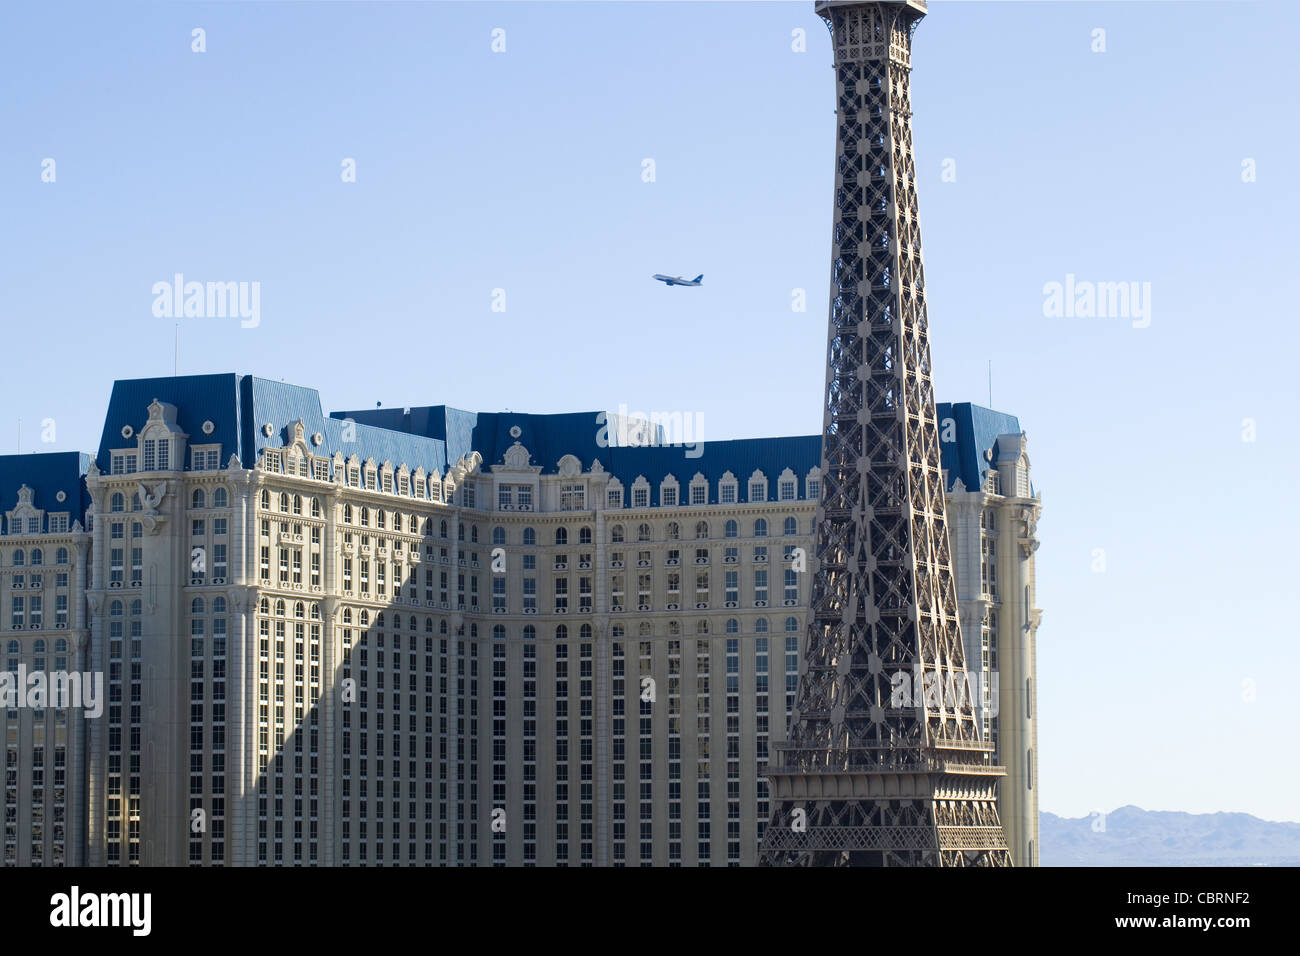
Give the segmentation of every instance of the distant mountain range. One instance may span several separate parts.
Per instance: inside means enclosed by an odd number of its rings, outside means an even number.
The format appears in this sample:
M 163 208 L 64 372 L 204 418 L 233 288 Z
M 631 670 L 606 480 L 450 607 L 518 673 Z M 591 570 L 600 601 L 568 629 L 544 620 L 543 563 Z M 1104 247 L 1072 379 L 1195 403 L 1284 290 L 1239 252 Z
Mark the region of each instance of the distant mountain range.
M 1146 811 L 1135 806 L 1124 806 L 1105 815 L 1104 827 L 1098 817 L 1064 818 L 1048 812 L 1040 812 L 1040 861 L 1042 866 L 1300 866 L 1300 823 L 1269 822 L 1244 813 L 1193 814 L 1182 812 Z

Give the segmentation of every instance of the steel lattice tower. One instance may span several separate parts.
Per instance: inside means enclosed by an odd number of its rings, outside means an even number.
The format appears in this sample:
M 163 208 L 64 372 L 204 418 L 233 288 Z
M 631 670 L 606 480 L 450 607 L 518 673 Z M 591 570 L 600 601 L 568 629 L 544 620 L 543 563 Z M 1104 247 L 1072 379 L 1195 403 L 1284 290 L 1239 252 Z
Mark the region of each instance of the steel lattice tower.
M 911 37 L 926 8 L 925 1 L 823 2 L 815 7 L 831 28 L 836 73 L 837 133 L 831 288 L 822 459 L 810 625 L 788 740 L 767 772 L 775 807 L 760 850 L 761 865 L 944 866 L 1008 866 L 1012 863 L 997 811 L 997 783 L 1005 771 L 991 762 L 992 745 L 982 741 L 967 686 L 950 555 L 928 337 L 909 89 Z

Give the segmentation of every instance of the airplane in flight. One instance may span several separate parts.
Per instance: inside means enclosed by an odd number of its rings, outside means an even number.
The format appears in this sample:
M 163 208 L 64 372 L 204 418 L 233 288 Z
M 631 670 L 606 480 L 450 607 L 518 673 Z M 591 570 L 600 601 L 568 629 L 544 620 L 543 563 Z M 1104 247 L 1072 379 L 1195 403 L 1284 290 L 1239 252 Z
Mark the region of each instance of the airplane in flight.
M 656 274 L 651 277 L 656 280 L 661 281 L 670 286 L 676 285 L 697 287 L 702 285 L 703 273 L 691 280 L 686 279 L 683 277 L 674 277 L 661 274 Z

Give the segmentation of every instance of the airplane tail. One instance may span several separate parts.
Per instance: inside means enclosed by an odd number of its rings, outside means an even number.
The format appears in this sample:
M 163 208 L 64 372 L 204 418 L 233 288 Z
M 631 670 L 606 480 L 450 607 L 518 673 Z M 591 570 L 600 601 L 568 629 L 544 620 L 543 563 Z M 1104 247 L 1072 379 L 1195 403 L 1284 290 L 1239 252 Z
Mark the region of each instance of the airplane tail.
M 698 283 L 702 282 L 703 276 L 703 274 L 699 274 L 694 280 L 691 281 Z

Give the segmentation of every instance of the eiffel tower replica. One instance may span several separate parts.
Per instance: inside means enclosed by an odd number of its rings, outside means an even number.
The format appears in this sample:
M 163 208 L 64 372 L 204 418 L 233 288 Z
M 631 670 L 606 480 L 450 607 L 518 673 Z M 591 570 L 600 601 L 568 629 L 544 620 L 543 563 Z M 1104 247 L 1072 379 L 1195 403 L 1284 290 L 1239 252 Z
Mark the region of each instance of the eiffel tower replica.
M 819 508 L 809 631 L 788 738 L 767 774 L 775 809 L 762 840 L 758 861 L 765 866 L 1011 866 L 1011 858 L 998 814 L 997 786 L 1006 769 L 992 764 L 992 745 L 982 740 L 968 689 L 946 519 L 925 300 L 909 88 L 911 36 L 927 9 L 924 0 L 822 1 L 815 6 L 830 28 L 834 52 L 838 117 L 831 292 Z

